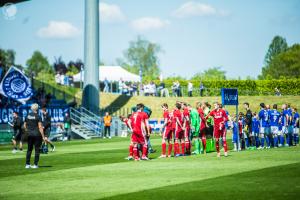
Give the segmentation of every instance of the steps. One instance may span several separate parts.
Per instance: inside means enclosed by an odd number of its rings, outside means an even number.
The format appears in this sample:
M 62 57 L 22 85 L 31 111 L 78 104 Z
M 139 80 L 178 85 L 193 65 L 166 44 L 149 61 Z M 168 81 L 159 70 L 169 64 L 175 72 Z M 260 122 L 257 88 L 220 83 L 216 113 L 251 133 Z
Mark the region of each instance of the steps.
M 78 109 L 70 108 L 70 116 L 72 124 L 71 127 L 71 131 L 78 136 L 84 139 L 88 139 L 97 138 L 101 136 L 102 124 L 100 121 L 100 117 L 82 107 Z

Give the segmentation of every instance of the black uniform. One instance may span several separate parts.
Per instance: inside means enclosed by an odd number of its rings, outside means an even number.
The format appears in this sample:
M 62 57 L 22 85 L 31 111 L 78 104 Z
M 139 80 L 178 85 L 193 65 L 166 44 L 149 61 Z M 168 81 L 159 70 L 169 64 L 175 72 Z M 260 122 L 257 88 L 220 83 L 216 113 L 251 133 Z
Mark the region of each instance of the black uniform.
M 245 119 L 245 123 L 248 127 L 248 133 L 251 133 L 252 131 L 252 113 L 250 109 L 249 108 L 246 112 Z
M 45 137 L 49 137 L 50 136 L 51 128 L 51 116 L 47 113 L 45 114 L 43 114 L 42 121 L 42 122 L 44 129 L 44 133 Z
M 22 139 L 22 122 L 19 116 L 18 117 L 14 117 L 13 120 L 13 130 L 14 132 L 13 139 L 17 141 L 21 141 Z
M 31 155 L 33 148 L 34 145 L 35 149 L 35 155 L 34 164 L 37 165 L 38 165 L 39 158 L 40 152 L 40 147 L 42 143 L 42 136 L 39 130 L 39 128 L 38 124 L 42 122 L 41 118 L 40 117 L 37 113 L 29 113 L 25 120 L 28 133 L 28 148 L 26 158 L 26 164 L 29 165 L 30 165 L 30 161 Z

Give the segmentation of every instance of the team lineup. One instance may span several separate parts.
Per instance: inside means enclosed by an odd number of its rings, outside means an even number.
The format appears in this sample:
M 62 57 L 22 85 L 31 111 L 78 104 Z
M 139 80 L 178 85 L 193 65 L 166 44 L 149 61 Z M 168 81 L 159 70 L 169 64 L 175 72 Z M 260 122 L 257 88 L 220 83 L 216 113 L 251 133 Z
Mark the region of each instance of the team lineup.
M 217 153 L 217 157 L 221 157 L 220 146 L 222 146 L 224 151 L 224 156 L 228 157 L 228 147 L 226 139 L 227 130 L 232 130 L 232 141 L 234 146 L 233 150 L 236 151 L 246 149 L 265 149 L 287 146 L 299 145 L 299 114 L 296 107 L 291 108 L 290 105 L 283 104 L 280 112 L 277 104 L 271 105 L 260 104 L 260 111 L 257 113 L 250 110 L 249 103 L 243 103 L 246 113 L 240 112 L 238 116 L 231 116 L 225 108 L 218 102 L 213 102 L 213 107 L 207 102 L 198 103 L 194 109 L 190 104 L 177 101 L 172 111 L 166 103 L 161 105 L 164 121 L 161 132 L 162 134 L 162 151 L 160 158 L 165 158 L 202 154 L 207 152 L 207 143 L 208 139 L 215 148 Z M 148 153 L 151 153 L 152 149 L 150 141 L 151 129 L 148 121 L 151 115 L 151 109 L 141 103 L 132 108 L 133 113 L 126 117 L 120 116 L 120 118 L 126 125 L 131 133 L 131 137 L 128 160 L 149 160 Z M 140 157 L 140 150 L 142 155 Z

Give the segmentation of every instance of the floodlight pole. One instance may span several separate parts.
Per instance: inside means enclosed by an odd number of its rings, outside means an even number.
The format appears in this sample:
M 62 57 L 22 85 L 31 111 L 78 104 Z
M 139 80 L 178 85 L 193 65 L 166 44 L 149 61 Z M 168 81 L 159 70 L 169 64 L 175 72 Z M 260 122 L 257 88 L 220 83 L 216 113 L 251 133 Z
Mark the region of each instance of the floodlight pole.
M 85 108 L 96 114 L 100 113 L 99 112 L 99 0 L 85 0 L 85 22 L 84 45 L 84 61 L 85 65 L 84 70 L 84 81 L 82 97 L 82 103 Z

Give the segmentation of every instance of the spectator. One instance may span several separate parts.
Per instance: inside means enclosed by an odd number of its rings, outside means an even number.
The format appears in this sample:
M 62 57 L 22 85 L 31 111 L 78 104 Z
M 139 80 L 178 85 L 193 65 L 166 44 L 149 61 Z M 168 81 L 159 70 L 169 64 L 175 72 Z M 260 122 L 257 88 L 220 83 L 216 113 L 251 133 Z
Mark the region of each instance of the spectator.
M 167 88 L 165 88 L 165 83 L 163 82 L 161 82 L 158 88 L 160 91 L 160 96 L 163 97 L 169 97 L 169 92 Z
M 176 82 L 177 81 L 173 82 L 172 88 L 172 92 L 173 96 L 177 97 L 178 91 L 177 93 L 178 88 L 176 87 L 178 87 Z
M 109 80 L 108 82 L 107 78 L 105 78 L 104 83 L 104 87 L 103 91 L 104 93 L 108 93 L 109 91 Z
M 64 137 L 68 139 L 66 140 L 70 140 L 71 138 L 71 119 L 69 115 L 69 113 L 66 113 L 65 115 L 64 122 L 65 135 Z
M 103 116 L 104 126 L 104 137 L 102 138 L 106 138 L 108 134 L 108 138 L 111 139 L 110 128 L 112 120 L 112 117 L 108 114 L 110 113 L 106 112 L 104 118 Z
M 55 81 L 59 86 L 61 83 L 60 74 L 58 73 L 56 73 L 55 77 Z
M 203 96 L 204 86 L 201 80 L 200 85 L 200 96 L 202 97 Z
M 275 96 L 281 96 L 280 90 L 276 87 L 275 90 Z
M 191 97 L 192 97 L 193 85 L 191 82 L 188 82 L 188 96 Z
M 149 94 L 152 96 L 156 96 L 156 86 L 154 82 L 152 80 L 149 85 L 149 91 L 150 89 Z
M 118 86 L 119 94 L 122 94 L 123 88 L 123 80 L 121 77 L 118 83 Z

